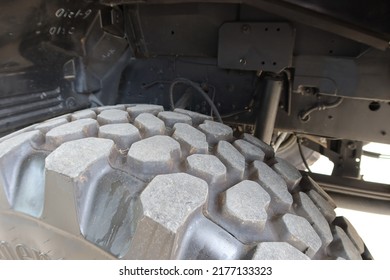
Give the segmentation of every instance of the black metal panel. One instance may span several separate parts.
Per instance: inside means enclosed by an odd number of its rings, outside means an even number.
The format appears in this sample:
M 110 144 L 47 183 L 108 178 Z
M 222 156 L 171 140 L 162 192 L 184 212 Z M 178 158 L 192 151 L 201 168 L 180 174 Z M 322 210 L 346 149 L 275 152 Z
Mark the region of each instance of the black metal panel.
M 310 114 L 310 119 L 306 122 L 301 120 L 300 116 L 302 112 L 319 104 L 330 103 L 335 101 L 335 97 L 323 96 L 309 94 L 301 95 L 303 94 L 294 93 L 291 100 L 291 115 L 289 116 L 283 109 L 279 109 L 276 124 L 276 129 L 290 131 L 295 131 L 299 133 L 309 134 L 342 139 L 352 139 L 362 141 L 385 143 L 390 143 L 390 106 L 390 102 L 379 102 L 368 100 L 362 100 L 345 98 L 340 105 L 336 108 L 325 110 L 317 110 Z
M 196 0 L 200 3 L 210 3 L 214 2 L 236 4 L 245 4 L 282 17 L 289 20 L 301 23 L 342 36 L 381 50 L 385 50 L 389 48 L 389 44 L 390 34 L 381 32 L 370 29 L 370 24 L 357 26 L 356 22 L 352 23 L 344 20 L 344 18 L 318 12 L 314 9 L 305 7 L 301 5 L 280 0 L 272 0 L 274 1 L 265 0 Z M 193 3 L 193 0 L 150 0 L 146 1 L 132 0 L 103 0 L 102 2 L 107 5 L 130 4 L 136 4 L 140 3 L 149 4 L 168 4 Z M 382 14 L 378 14 L 382 18 L 386 17 Z M 350 12 L 349 8 L 346 12 Z
M 292 65 L 292 56 L 294 44 L 294 29 L 291 24 L 284 22 L 233 22 L 223 24 L 219 31 L 218 54 L 218 65 L 223 68 L 245 70 L 262 70 L 266 71 L 279 72 L 283 69 Z
M 169 108 L 169 97 L 168 90 L 171 82 L 178 77 L 184 77 L 189 79 L 202 85 L 216 105 L 221 115 L 228 114 L 243 110 L 250 102 L 253 97 L 257 77 L 254 72 L 243 71 L 225 70 L 218 67 L 215 59 L 198 58 L 188 57 L 156 57 L 156 58 L 141 60 L 133 60 L 124 71 L 119 91 L 120 96 L 117 103 L 148 103 L 161 104 Z M 195 92 L 191 92 L 190 105 L 190 109 L 210 115 L 210 109 L 206 102 L 200 95 Z M 180 97 L 185 94 L 188 87 L 179 85 L 174 90 L 175 100 L 179 100 Z
M 385 53 L 377 51 L 372 51 L 357 58 L 336 57 L 326 56 L 298 56 L 294 57 L 294 66 L 296 70 L 294 82 L 294 90 L 299 91 L 299 88 L 316 87 L 319 93 L 333 95 L 365 99 L 373 99 L 386 101 L 390 101 L 390 67 L 390 53 Z
M 369 0 L 371 1 L 363 0 L 339 0 L 335 1 L 323 0 L 283 0 L 315 11 L 323 14 L 342 19 L 352 24 L 366 28 L 368 27 L 377 32 L 390 33 L 390 19 L 389 15 L 390 7 L 390 2 L 387 0 Z
M 202 4 L 190 3 L 185 5 L 139 5 L 139 24 L 142 29 L 142 33 L 147 55 L 151 57 L 159 55 L 179 55 L 209 57 L 217 57 L 218 29 L 223 22 L 236 20 L 236 5 L 224 5 L 212 3 L 204 3 Z

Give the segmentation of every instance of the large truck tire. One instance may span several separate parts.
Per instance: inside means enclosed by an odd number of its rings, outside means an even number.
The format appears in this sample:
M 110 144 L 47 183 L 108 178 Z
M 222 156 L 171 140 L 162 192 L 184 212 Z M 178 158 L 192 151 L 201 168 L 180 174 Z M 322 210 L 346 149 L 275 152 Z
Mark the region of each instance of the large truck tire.
M 336 218 L 334 201 L 309 177 L 303 176 L 289 163 L 275 156 L 271 147 L 249 134 L 234 138 L 232 129 L 224 124 L 212 121 L 210 117 L 186 110 L 164 111 L 163 107 L 155 105 L 117 105 L 84 110 L 52 119 L 29 127 L 0 139 L 0 258 L 5 259 L 275 259 L 371 259 L 362 240 L 349 222 L 343 218 Z

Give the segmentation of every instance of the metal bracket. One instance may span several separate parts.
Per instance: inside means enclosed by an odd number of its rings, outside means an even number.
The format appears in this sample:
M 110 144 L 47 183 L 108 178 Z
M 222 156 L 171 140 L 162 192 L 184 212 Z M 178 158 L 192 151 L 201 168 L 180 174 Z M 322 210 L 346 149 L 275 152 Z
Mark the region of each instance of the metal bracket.
M 328 143 L 328 148 L 304 138 L 302 144 L 309 148 L 322 154 L 329 158 L 334 164 L 334 168 L 331 176 L 355 178 L 360 179 L 360 162 L 361 160 L 363 143 L 358 141 L 346 140 L 330 140 Z
M 292 65 L 292 57 L 294 44 L 295 32 L 291 24 L 283 22 L 240 22 L 224 23 L 219 30 L 218 57 L 218 66 L 222 68 L 244 70 L 261 70 L 266 71 L 279 72 L 283 69 Z

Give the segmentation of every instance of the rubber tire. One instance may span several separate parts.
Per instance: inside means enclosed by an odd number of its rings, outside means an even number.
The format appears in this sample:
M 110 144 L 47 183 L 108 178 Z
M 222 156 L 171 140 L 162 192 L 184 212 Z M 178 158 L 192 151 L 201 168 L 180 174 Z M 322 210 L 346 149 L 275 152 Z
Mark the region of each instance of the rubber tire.
M 137 259 L 366 259 L 370 256 L 363 242 L 350 223 L 344 218 L 336 218 L 334 201 L 312 180 L 300 174 L 292 165 L 274 156 L 273 149 L 251 135 L 245 134 L 238 139 L 234 138 L 232 129 L 226 125 L 212 121 L 210 117 L 181 109 L 169 112 L 156 105 L 117 105 L 84 110 L 36 124 L 0 139 L 0 259 L 104 259 L 108 258 Z

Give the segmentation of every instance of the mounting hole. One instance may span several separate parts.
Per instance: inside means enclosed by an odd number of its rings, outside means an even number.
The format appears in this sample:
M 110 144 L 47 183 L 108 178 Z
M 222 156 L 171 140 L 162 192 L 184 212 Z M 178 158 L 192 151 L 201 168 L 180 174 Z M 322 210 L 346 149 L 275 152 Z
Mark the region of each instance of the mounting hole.
M 371 102 L 369 105 L 369 109 L 372 111 L 378 111 L 380 108 L 380 103 L 375 101 Z
M 328 115 L 328 118 L 329 120 L 333 120 L 334 117 L 332 115 Z
M 277 28 L 276 31 L 279 32 L 280 30 L 280 28 Z
M 329 50 L 329 54 L 333 54 L 333 50 Z
M 275 62 L 273 62 L 272 65 L 274 65 L 274 66 L 278 64 Z
M 268 31 L 268 27 L 267 27 L 263 30 Z
M 262 60 L 261 65 L 265 65 L 265 61 L 263 61 Z
M 387 135 L 386 131 L 383 130 L 380 132 L 382 136 L 386 136 Z
M 171 35 L 174 35 L 175 33 L 175 31 L 173 30 L 171 30 Z

